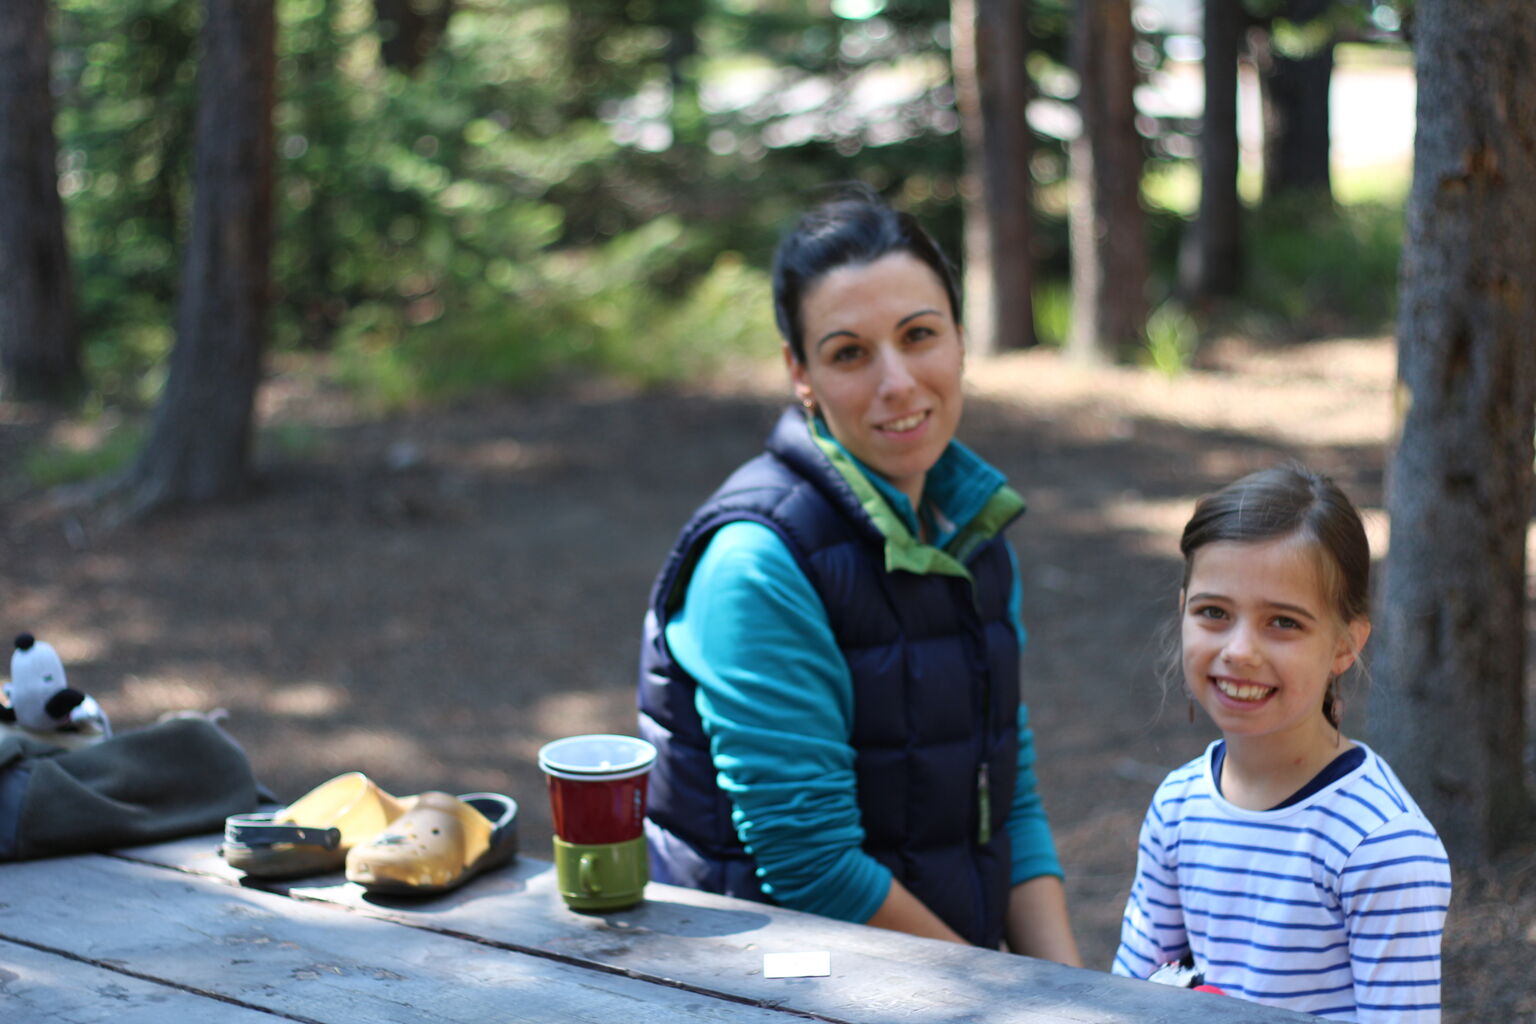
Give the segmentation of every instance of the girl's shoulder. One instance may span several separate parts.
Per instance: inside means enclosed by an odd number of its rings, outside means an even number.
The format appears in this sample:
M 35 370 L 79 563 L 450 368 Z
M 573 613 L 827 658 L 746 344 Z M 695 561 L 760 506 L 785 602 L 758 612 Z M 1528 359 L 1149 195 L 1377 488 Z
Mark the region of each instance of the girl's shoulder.
M 1168 773 L 1159 787 L 1160 791 L 1165 789 L 1176 790 L 1209 783 L 1212 760 L 1223 741 L 1219 739 L 1213 741 L 1198 755 Z
M 1356 741 L 1366 754 L 1364 763 L 1340 782 L 1340 795 L 1349 800 L 1361 812 L 1357 820 L 1368 829 L 1372 836 L 1379 837 L 1388 832 L 1399 831 L 1405 834 L 1421 834 L 1438 846 L 1441 842 L 1435 830 L 1387 761 L 1364 744 Z
M 1208 800 L 1211 791 L 1210 778 L 1210 757 L 1216 743 L 1212 743 L 1205 752 L 1169 772 L 1153 794 L 1148 816 L 1162 822 L 1181 817 L 1183 808 L 1192 801 Z

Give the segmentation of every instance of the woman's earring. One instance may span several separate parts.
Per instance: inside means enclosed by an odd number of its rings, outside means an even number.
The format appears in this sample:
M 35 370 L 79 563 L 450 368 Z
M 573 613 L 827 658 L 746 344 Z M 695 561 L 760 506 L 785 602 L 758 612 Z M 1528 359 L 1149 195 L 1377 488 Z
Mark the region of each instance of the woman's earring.
M 801 398 L 801 403 L 806 412 L 812 415 L 816 414 L 816 406 L 815 399 L 808 395 Z

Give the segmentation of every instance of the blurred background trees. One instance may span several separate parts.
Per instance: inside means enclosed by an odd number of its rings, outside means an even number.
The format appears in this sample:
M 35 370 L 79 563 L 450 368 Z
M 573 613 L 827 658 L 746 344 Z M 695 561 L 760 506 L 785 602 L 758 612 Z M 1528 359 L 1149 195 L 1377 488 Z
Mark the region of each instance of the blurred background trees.
M 1057 0 L 768 0 L 278 0 L 269 351 L 323 353 L 338 378 L 388 406 L 485 386 L 516 386 L 553 374 L 611 373 L 645 382 L 705 372 L 739 353 L 773 351 L 763 272 L 778 231 L 832 182 L 862 178 L 927 222 L 983 289 L 971 332 L 1002 347 L 1062 343 L 1074 333 L 1068 219 L 1073 140 L 1118 202 L 1086 236 L 1114 242 L 1079 266 L 1108 274 L 1109 289 L 1075 311 L 1081 343 L 1110 357 L 1176 366 L 1193 355 L 1201 334 L 1235 321 L 1276 334 L 1340 326 L 1377 330 L 1389 322 L 1403 179 L 1383 185 L 1383 207 L 1333 203 L 1327 173 L 1327 75 L 1336 43 L 1368 41 L 1377 61 L 1405 63 L 1396 5 L 1370 0 L 1249 0 L 1232 6 L 1218 47 L 1224 73 L 1207 148 L 1197 102 L 1168 110 L 1163 80 L 1199 67 L 1202 5 L 1190 0 L 1082 6 Z M 35 95 L 49 39 L 58 175 L 70 259 L 49 272 L 57 287 L 3 293 L 47 296 L 58 322 L 0 329 L 7 387 L 21 386 L 20 353 L 39 350 L 82 367 L 89 409 L 137 409 L 153 403 L 164 389 L 191 223 L 201 0 L 31 0 L 7 8 L 7 24 L 31 10 L 29 88 L 20 62 L 7 62 L 6 96 Z M 1238 63 L 1265 86 L 1265 158 L 1236 169 Z M 1295 190 L 1327 192 L 1300 232 L 1293 211 L 1242 221 Z M 48 126 L 46 108 L 30 102 L 11 136 L 45 169 L 45 136 L 21 138 L 20 125 Z M 1321 232 L 1349 274 L 1297 267 Z M 1213 277 L 1177 272 L 1183 236 L 1198 237 Z M 1114 8 L 1113 34 L 1090 35 L 1086 11 Z M 49 219 L 43 201 L 23 205 L 32 225 Z M 1082 79 L 1084 59 L 1115 74 Z M 7 237 L 6 253 L 33 251 Z
M 62 210 L 56 179 L 52 97 L 49 88 L 50 40 L 47 30 L 47 0 L 19 0 L 0 9 L 0 163 L 0 329 L 0 394 L 13 393 L 19 397 L 62 400 L 74 396 L 81 381 L 73 272 L 66 248 Z

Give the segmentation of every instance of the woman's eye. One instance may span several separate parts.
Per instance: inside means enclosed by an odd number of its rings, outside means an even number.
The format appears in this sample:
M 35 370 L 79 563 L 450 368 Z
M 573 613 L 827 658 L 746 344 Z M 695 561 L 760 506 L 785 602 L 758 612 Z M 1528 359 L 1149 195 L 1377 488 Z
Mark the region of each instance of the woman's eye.
M 919 342 L 935 336 L 936 332 L 932 328 L 925 326 L 915 326 L 908 331 L 906 339 L 910 342 Z
M 862 348 L 856 345 L 847 345 L 837 348 L 832 354 L 832 361 L 838 363 L 850 362 L 859 358 L 862 354 Z
M 1276 616 L 1273 620 L 1273 624 L 1278 628 L 1288 630 L 1301 629 L 1301 623 L 1297 620 L 1288 616 Z
M 1193 613 L 1196 617 L 1217 620 L 1225 619 L 1226 615 L 1225 610 L 1216 606 L 1202 606 L 1195 609 Z

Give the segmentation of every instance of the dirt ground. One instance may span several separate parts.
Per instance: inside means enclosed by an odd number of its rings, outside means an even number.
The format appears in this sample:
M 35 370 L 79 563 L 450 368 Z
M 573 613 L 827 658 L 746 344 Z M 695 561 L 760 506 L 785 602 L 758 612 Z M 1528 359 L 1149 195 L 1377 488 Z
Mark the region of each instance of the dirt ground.
M 546 740 L 581 731 L 634 731 L 633 688 L 641 617 L 651 576 L 688 511 L 737 463 L 755 451 L 787 393 L 779 373 L 765 370 L 678 394 L 579 388 L 385 418 L 364 416 L 302 369 L 277 367 L 261 395 L 264 436 L 282 441 L 261 457 L 262 482 L 251 500 L 113 529 L 19 485 L 19 461 L 47 434 L 67 438 L 86 429 L 0 403 L 0 629 L 33 632 L 59 647 L 73 684 L 98 696 L 120 730 L 150 723 L 167 710 L 223 708 L 263 781 L 284 801 L 343 771 L 364 770 L 393 792 L 499 790 L 523 801 L 524 850 L 547 857 L 550 822 L 534 752 Z M 1030 506 L 1011 534 L 1023 567 L 1029 644 L 1023 682 L 1035 725 L 1041 783 L 1066 868 L 1075 924 L 1089 965 L 1108 968 L 1133 867 L 1136 830 L 1155 783 L 1212 738 L 1208 723 L 1189 724 L 1182 700 L 1164 703 L 1158 682 L 1159 630 L 1174 612 L 1177 534 L 1196 496 L 1249 470 L 1295 456 L 1334 475 L 1366 510 L 1378 554 L 1387 537 L 1380 509 L 1394 357 L 1389 339 L 1322 341 L 1277 351 L 1218 345 L 1199 370 L 1172 382 L 1141 370 L 1072 368 L 1047 351 L 973 362 L 962 438 L 1007 472 Z M 1527 848 L 1482 871 L 1461 870 L 1445 942 L 1447 1022 L 1536 1021 L 1536 849 Z M 1345 728 L 1357 733 L 1364 719 L 1356 702 Z

